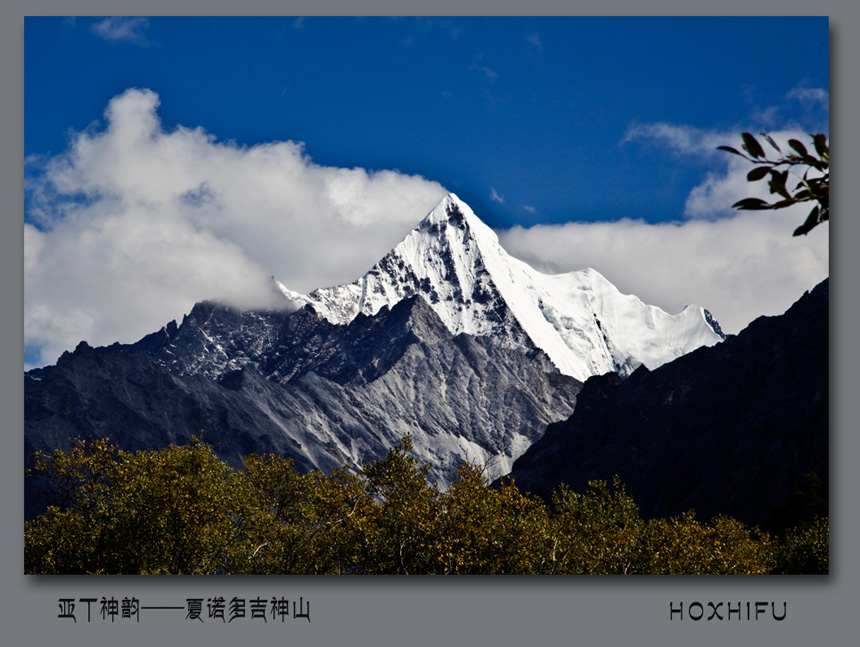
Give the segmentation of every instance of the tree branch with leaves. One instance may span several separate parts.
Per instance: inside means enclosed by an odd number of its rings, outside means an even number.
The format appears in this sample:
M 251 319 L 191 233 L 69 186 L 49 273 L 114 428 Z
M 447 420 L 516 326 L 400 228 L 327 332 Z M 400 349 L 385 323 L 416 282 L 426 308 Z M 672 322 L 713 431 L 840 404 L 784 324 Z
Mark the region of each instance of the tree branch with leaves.
M 728 146 L 719 146 L 718 149 L 740 156 L 756 165 L 746 176 L 751 183 L 768 178 L 769 193 L 781 198 L 773 203 L 757 198 L 746 198 L 735 203 L 732 207 L 741 210 L 757 210 L 780 209 L 804 202 L 817 202 L 803 224 L 794 230 L 793 236 L 805 235 L 818 225 L 829 220 L 829 149 L 827 136 L 823 134 L 810 135 L 816 153 L 811 153 L 803 143 L 796 139 L 789 139 L 788 144 L 792 150 L 785 154 L 774 140 L 764 132 L 760 134 L 779 156 L 774 159 L 769 158 L 756 138 L 749 133 L 742 133 L 744 153 Z M 793 190 L 787 187 L 790 174 L 800 178 Z M 802 176 L 796 175 L 799 169 L 803 170 Z

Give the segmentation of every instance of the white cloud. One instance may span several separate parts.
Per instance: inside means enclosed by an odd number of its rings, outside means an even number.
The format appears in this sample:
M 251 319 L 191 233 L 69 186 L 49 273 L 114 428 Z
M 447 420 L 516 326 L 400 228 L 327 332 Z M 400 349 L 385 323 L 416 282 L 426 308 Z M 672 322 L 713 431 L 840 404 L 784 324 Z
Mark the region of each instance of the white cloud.
M 807 104 L 821 104 L 825 109 L 829 108 L 829 92 L 820 88 L 808 88 L 799 86 L 788 93 L 788 97 L 796 99 Z
M 745 197 L 759 197 L 773 203 L 766 181 L 748 182 L 747 175 L 754 165 L 738 156 L 716 149 L 724 144 L 742 151 L 740 134 L 704 130 L 684 125 L 656 123 L 630 125 L 622 143 L 641 140 L 693 159 L 712 168 L 687 196 L 683 222 L 652 224 L 628 219 L 609 223 L 570 223 L 558 226 L 536 226 L 529 229 L 516 228 L 500 234 L 500 240 L 509 252 L 545 271 L 554 273 L 594 267 L 622 290 L 673 313 L 692 303 L 708 308 L 728 333 L 737 333 L 756 317 L 782 313 L 802 294 L 829 275 L 828 225 L 818 227 L 805 237 L 793 238 L 793 230 L 803 223 L 812 205 L 799 205 L 777 211 L 739 212 L 730 206 Z M 789 150 L 787 139 L 810 140 L 802 131 L 784 130 L 769 133 L 783 151 Z M 768 155 L 775 159 L 780 154 L 759 138 Z
M 718 146 L 730 146 L 743 153 L 740 134 L 705 130 L 689 126 L 664 123 L 630 124 L 621 144 L 641 140 L 670 150 L 678 155 L 694 157 L 707 162 L 711 167 L 702 181 L 691 190 L 686 201 L 684 214 L 685 218 L 715 220 L 721 218 L 732 218 L 737 212 L 731 207 L 735 202 L 748 197 L 756 197 L 772 203 L 776 201 L 768 189 L 767 180 L 748 182 L 747 175 L 754 166 L 751 162 L 733 154 L 718 150 Z M 788 139 L 797 139 L 808 144 L 808 149 L 813 150 L 811 138 L 800 129 L 769 131 L 770 136 L 784 153 L 790 150 Z M 798 205 L 779 212 L 789 221 L 795 222 L 795 226 L 801 225 L 812 206 Z M 769 159 L 778 160 L 783 154 L 774 149 L 761 136 L 756 136 Z M 791 190 L 800 179 L 802 174 L 792 169 L 788 186 Z
M 526 211 L 532 214 L 536 214 L 537 212 L 536 208 L 534 206 L 528 205 L 522 205 L 522 208 Z
M 94 34 L 108 41 L 115 42 L 123 41 L 141 45 L 148 45 L 149 43 L 144 31 L 148 27 L 149 23 L 148 19 L 143 17 L 109 17 L 92 25 L 91 30 Z
M 770 106 L 763 109 L 757 109 L 753 111 L 752 117 L 755 122 L 760 124 L 769 131 L 777 127 L 780 121 L 780 110 L 779 106 Z
M 736 134 L 705 130 L 686 125 L 673 124 L 662 122 L 645 124 L 634 123 L 630 124 L 621 142 L 623 144 L 639 140 L 645 140 L 670 149 L 677 153 L 691 155 L 711 155 L 715 153 L 718 146 L 724 145 L 727 140 L 735 138 Z
M 133 341 L 188 312 L 196 300 L 218 299 L 244 307 L 272 306 L 271 275 L 298 292 L 354 280 L 398 242 L 447 192 L 438 183 L 392 171 L 332 168 L 314 164 L 301 143 L 286 141 L 246 147 L 220 142 L 200 128 L 165 131 L 157 117 L 158 96 L 149 90 L 129 90 L 108 104 L 103 128 L 93 127 L 74 136 L 67 152 L 51 159 L 28 159 L 28 221 L 25 230 L 25 346 L 42 349 L 42 363 L 49 363 L 84 339 L 93 345 Z M 690 302 L 709 308 L 728 332 L 737 332 L 759 314 L 778 314 L 828 274 L 828 225 L 816 228 L 807 238 L 790 236 L 806 212 L 734 212 L 729 205 L 753 194 L 745 176 L 750 163 L 714 149 L 739 138 L 666 124 L 631 126 L 627 139 L 659 142 L 685 154 L 704 155 L 718 166 L 688 197 L 685 223 L 653 225 L 638 221 L 516 228 L 498 233 L 507 251 L 549 273 L 595 267 L 623 290 L 674 313 Z M 491 187 L 491 200 L 505 199 Z M 778 133 L 778 142 L 795 133 Z
M 356 279 L 404 236 L 447 192 L 438 183 L 392 171 L 332 168 L 313 163 L 301 143 L 286 141 L 246 147 L 220 142 L 201 129 L 178 128 L 170 133 L 163 129 L 156 112 L 160 100 L 152 91 L 132 89 L 113 99 L 105 112 L 106 126 L 77 134 L 65 154 L 30 165 L 34 176 L 27 186 L 30 224 L 25 227 L 25 345 L 43 348 L 42 361 L 48 364 L 83 339 L 94 345 L 133 341 L 188 312 L 196 300 L 217 299 L 243 307 L 272 306 L 271 275 L 299 292 Z
M 499 194 L 494 187 L 489 187 L 491 188 L 490 197 L 489 195 L 490 200 L 503 204 L 504 202 L 504 196 Z
M 482 55 L 476 55 L 473 59 L 472 63 L 469 67 L 470 70 L 480 71 L 488 82 L 493 83 L 499 79 L 499 74 L 487 66 L 481 65 L 479 64 L 482 58 Z
M 486 66 L 483 66 L 478 69 L 484 74 L 486 79 L 491 82 L 495 82 L 499 77 L 498 73 Z
M 623 292 L 635 294 L 646 302 L 674 313 L 693 303 L 708 308 L 728 333 L 737 333 L 756 317 L 782 313 L 803 293 L 828 276 L 828 225 L 820 226 L 805 237 L 792 237 L 792 231 L 800 222 L 783 212 L 761 211 L 736 213 L 733 217 L 715 221 L 695 220 L 677 223 L 649 224 L 642 221 L 624 220 L 608 223 L 573 223 L 535 226 L 528 229 L 517 227 L 499 233 L 501 245 L 513 255 L 548 273 L 558 273 L 592 267 L 601 272 Z
M 684 215 L 689 218 L 715 219 L 732 216 L 735 212 L 730 206 L 743 198 L 754 197 L 773 203 L 781 199 L 770 193 L 767 179 L 751 182 L 747 181 L 747 174 L 755 167 L 751 162 L 731 153 L 720 152 L 724 157 L 722 170 L 709 172 L 701 183 L 692 189 L 686 202 Z M 814 150 L 811 140 L 804 132 L 783 130 L 768 133 L 782 152 L 786 152 L 791 150 L 788 144 L 788 139 L 795 139 L 808 144 L 809 150 Z M 781 214 L 787 222 L 793 222 L 795 227 L 802 224 L 813 205 L 808 203 L 779 210 Z M 781 158 L 783 154 L 776 150 L 761 137 L 757 137 L 768 158 L 775 161 Z M 793 191 L 803 176 L 804 168 L 800 170 L 789 169 L 789 180 L 786 187 Z M 740 137 L 736 136 L 723 140 L 725 144 L 743 153 Z M 814 177 L 816 173 L 813 169 L 809 176 Z

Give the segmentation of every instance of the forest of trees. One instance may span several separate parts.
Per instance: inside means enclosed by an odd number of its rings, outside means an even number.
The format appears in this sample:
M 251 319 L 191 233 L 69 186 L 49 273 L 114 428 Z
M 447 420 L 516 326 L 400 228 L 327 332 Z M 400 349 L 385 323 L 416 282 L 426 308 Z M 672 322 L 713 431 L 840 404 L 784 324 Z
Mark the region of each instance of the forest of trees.
M 826 484 L 811 474 L 807 490 L 796 493 L 784 511 L 773 511 L 780 521 L 766 531 L 723 516 L 700 523 L 693 510 L 673 518 L 644 519 L 621 482 L 592 482 L 582 494 L 562 485 L 549 503 L 519 491 L 513 482 L 491 487 L 480 465 L 465 463 L 451 487 L 443 492 L 426 480 L 430 468 L 410 456 L 411 441 L 407 435 L 381 459 L 354 473 L 344 468 L 327 475 L 317 471 L 300 474 L 290 459 L 272 455 L 249 455 L 240 470 L 229 467 L 199 438 L 188 445 L 134 452 L 122 451 L 106 439 L 74 442 L 69 450 L 38 455 L 35 470 L 51 482 L 47 511 L 25 524 L 25 572 L 35 574 L 729 574 L 825 574 L 829 572 L 829 526 Z M 815 203 L 805 222 L 793 232 L 796 237 L 829 220 L 829 146 L 825 134 L 811 135 L 814 153 L 798 140 L 789 140 L 786 154 L 768 134 L 760 134 L 778 155 L 770 159 L 754 136 L 743 132 L 743 152 L 724 145 L 718 148 L 751 161 L 750 182 L 766 180 L 774 203 L 751 197 L 735 203 L 735 208 L 750 210 L 780 209 L 803 202 Z M 790 171 L 805 170 L 793 188 L 787 185 Z
M 593 482 L 584 494 L 562 487 L 549 503 L 520 492 L 512 482 L 494 488 L 486 482 L 481 466 L 465 463 L 447 492 L 427 483 L 428 468 L 410 455 L 411 441 L 407 435 L 381 460 L 365 466 L 359 474 L 346 471 L 297 473 L 291 459 L 270 455 L 248 455 L 241 470 L 231 468 L 198 438 L 188 445 L 133 452 L 122 451 L 107 440 L 76 441 L 70 450 L 39 455 L 36 470 L 51 479 L 53 501 L 44 513 L 25 524 L 25 571 L 33 574 L 110 573 L 159 574 L 751 574 L 828 572 L 829 532 L 827 516 L 811 514 L 797 527 L 769 533 L 723 516 L 702 524 L 692 512 L 673 518 L 644 520 L 621 482 Z

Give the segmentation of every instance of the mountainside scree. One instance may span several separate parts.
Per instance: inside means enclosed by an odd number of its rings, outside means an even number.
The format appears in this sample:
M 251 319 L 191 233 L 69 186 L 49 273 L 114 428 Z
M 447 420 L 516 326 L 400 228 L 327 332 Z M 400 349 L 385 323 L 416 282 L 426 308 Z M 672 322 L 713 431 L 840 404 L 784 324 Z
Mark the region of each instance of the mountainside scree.
M 285 301 L 282 310 L 242 311 L 212 302 L 198 303 L 180 324 L 173 322 L 133 344 L 93 349 L 83 342 L 53 366 L 28 372 L 25 377 L 25 432 L 28 466 L 34 451 L 68 447 L 68 438 L 109 437 L 125 449 L 161 448 L 199 435 L 234 467 L 249 453 L 270 452 L 290 456 L 301 470 L 361 469 L 362 462 L 379 459 L 405 434 L 411 434 L 416 458 L 430 464 L 430 480 L 446 487 L 464 460 L 485 464 L 491 478 L 507 473 L 514 462 L 552 423 L 571 415 L 582 380 L 613 370 L 626 376 L 642 365 L 653 369 L 698 347 L 723 340 L 718 325 L 706 310 L 691 305 L 675 316 L 621 293 L 594 269 L 555 276 L 544 275 L 504 252 L 495 234 L 453 193 L 447 197 L 397 246 L 355 283 L 300 295 L 275 282 Z M 38 478 L 27 477 L 28 515 L 43 505 Z

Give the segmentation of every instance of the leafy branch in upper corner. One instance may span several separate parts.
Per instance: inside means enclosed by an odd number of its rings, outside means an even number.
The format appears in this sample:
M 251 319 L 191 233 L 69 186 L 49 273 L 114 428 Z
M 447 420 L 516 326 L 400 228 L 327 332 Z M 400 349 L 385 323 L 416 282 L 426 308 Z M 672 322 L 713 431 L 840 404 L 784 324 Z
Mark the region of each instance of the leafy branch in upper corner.
M 728 146 L 719 146 L 718 150 L 723 150 L 740 156 L 757 165 L 746 175 L 749 182 L 761 181 L 769 176 L 768 184 L 771 194 L 782 198 L 773 203 L 757 198 L 746 198 L 735 203 L 732 207 L 743 210 L 756 210 L 779 209 L 803 202 L 817 202 L 804 223 L 794 231 L 793 236 L 805 235 L 819 224 L 829 220 L 829 148 L 826 134 L 811 135 L 816 154 L 810 153 L 805 145 L 797 139 L 789 139 L 788 144 L 792 150 L 786 155 L 771 137 L 764 133 L 760 134 L 779 155 L 777 159 L 769 159 L 757 139 L 749 133 L 742 133 L 744 153 Z M 805 167 L 802 177 L 792 191 L 787 188 L 789 172 Z

